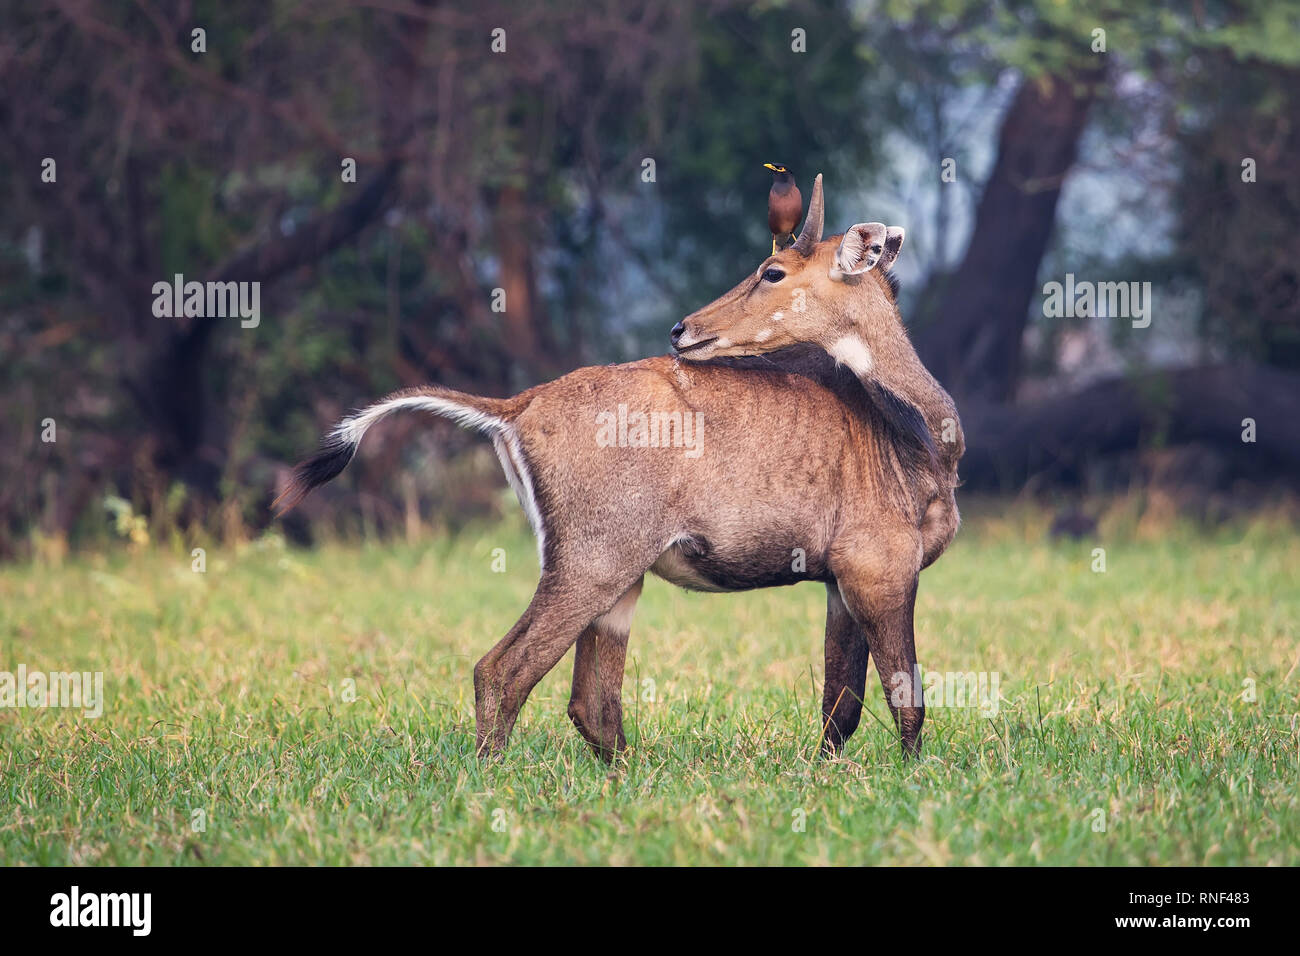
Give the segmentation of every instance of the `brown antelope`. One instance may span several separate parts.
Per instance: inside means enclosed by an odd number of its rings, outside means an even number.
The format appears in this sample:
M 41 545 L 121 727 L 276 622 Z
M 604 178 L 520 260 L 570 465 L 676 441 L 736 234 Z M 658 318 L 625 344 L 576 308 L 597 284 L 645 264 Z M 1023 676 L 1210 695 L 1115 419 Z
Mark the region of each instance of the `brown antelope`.
M 836 754 L 859 723 L 869 654 L 874 660 L 906 755 L 918 754 L 925 702 L 914 694 L 913 610 L 920 572 L 944 551 L 959 526 L 954 491 L 964 441 L 953 402 L 919 361 L 901 322 L 889 267 L 902 246 L 903 229 L 862 222 L 823 242 L 823 185 L 818 175 L 803 231 L 791 247 L 769 257 L 734 289 L 677 324 L 670 335 L 675 354 L 621 365 L 583 368 L 507 399 L 480 397 L 432 385 L 402 390 L 344 420 L 323 440 L 321 451 L 298 466 L 281 499 L 286 510 L 347 466 L 367 429 L 382 417 L 404 408 L 433 412 L 487 433 L 537 537 L 542 572 L 535 594 L 519 621 L 474 667 L 478 750 L 490 754 L 503 748 L 530 691 L 576 642 L 569 716 L 588 743 L 607 759 L 624 748 L 621 697 L 629 628 L 646 571 L 689 589 L 725 592 L 819 580 L 827 591 L 822 749 Z

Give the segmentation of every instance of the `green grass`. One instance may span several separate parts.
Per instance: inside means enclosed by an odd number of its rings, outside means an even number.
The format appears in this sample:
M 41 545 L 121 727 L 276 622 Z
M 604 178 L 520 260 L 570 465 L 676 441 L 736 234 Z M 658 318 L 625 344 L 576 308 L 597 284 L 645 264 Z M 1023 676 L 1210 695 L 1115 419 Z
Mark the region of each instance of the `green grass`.
M 154 550 L 0 569 L 0 669 L 103 671 L 107 706 L 98 720 L 68 710 L 0 709 L 0 864 L 596 863 L 639 864 L 1300 864 L 1300 676 L 1297 672 L 1300 547 L 1292 526 L 1264 521 L 1213 535 L 1187 530 L 1105 535 L 1107 572 L 1091 572 L 1091 544 L 1047 543 L 1037 522 L 1012 519 L 970 520 L 947 555 L 923 575 L 917 614 L 918 647 L 926 670 L 999 673 L 1000 711 L 992 720 L 969 708 L 930 708 L 921 762 L 901 761 L 873 669 L 863 723 L 840 760 L 818 760 L 823 589 L 814 585 L 727 596 L 687 594 L 650 578 L 634 623 L 625 693 L 630 755 L 614 770 L 594 760 L 565 717 L 572 654 L 533 692 L 503 760 L 483 765 L 474 758 L 471 667 L 523 610 L 536 579 L 535 547 L 517 521 L 415 546 L 327 547 L 315 552 L 287 551 L 274 540 L 230 552 L 209 548 L 206 574 L 192 573 L 190 556 Z M 494 547 L 506 551 L 507 572 L 491 572 Z

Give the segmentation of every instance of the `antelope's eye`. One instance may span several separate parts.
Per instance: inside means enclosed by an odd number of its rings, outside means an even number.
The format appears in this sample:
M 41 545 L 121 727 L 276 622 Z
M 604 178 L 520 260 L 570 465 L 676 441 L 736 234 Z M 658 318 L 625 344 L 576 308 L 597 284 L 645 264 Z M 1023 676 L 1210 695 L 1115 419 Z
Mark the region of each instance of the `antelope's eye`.
M 780 281 L 785 277 L 785 273 L 779 269 L 773 268 L 768 268 L 762 275 L 762 280 L 771 283 L 775 283 Z

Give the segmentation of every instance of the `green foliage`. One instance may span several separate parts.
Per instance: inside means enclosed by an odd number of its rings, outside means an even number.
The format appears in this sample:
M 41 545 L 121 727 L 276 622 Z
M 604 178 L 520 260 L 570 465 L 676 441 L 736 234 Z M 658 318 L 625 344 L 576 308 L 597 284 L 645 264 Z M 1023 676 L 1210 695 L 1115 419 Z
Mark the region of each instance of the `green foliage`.
M 130 540 L 133 544 L 140 545 L 148 544 L 149 540 L 147 519 L 143 516 L 135 513 L 130 502 L 116 495 L 105 496 L 103 504 L 106 510 L 112 517 L 113 530 L 121 537 Z
M 221 172 L 187 163 L 171 163 L 161 171 L 157 185 L 159 209 L 159 237 L 163 274 L 169 278 L 178 273 L 192 272 L 194 262 L 206 263 L 218 261 L 238 238 L 239 234 L 232 223 L 217 209 L 218 183 L 221 178 Z
M 865 43 L 872 34 L 868 24 L 835 4 L 815 3 L 788 7 L 756 7 L 700 16 L 697 26 L 698 61 L 682 86 L 676 121 L 667 127 L 660 150 L 659 182 L 652 201 L 666 212 L 664 234 L 675 239 L 658 251 L 663 258 L 663 273 L 674 275 L 672 314 L 684 314 L 738 281 L 765 253 L 769 245 L 765 199 L 772 178 L 763 162 L 783 162 L 794 171 L 806 202 L 816 173 L 823 172 L 827 179 L 827 223 L 833 228 L 843 217 L 843 198 L 877 181 L 882 165 L 880 129 L 874 117 L 896 97 L 888 76 Z M 804 29 L 811 53 L 792 52 L 792 29 Z

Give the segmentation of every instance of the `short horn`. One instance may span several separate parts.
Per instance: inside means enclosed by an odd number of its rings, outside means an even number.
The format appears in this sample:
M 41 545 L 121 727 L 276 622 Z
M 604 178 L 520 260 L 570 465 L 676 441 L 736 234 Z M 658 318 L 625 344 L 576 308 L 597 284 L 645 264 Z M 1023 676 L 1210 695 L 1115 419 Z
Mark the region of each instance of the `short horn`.
M 815 180 L 807 214 L 802 230 L 793 247 L 798 252 L 805 257 L 811 255 L 813 249 L 821 239 L 824 225 L 823 178 L 819 172 Z

